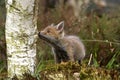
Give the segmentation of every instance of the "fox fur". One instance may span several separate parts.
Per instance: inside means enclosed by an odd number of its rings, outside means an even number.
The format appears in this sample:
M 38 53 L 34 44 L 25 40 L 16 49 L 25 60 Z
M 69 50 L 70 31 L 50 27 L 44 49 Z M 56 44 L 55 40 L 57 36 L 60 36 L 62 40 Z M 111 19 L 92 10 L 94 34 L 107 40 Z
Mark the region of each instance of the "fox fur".
M 67 54 L 65 54 L 61 52 L 55 47 L 51 44 L 50 44 L 52 48 L 52 51 L 54 55 L 55 62 L 58 63 L 69 61 L 74 61 L 72 62 L 77 61 L 80 63 L 83 59 L 85 56 L 85 49 L 84 45 L 80 39 L 79 38 L 79 37 L 71 35 L 65 35 L 64 28 L 64 23 L 63 21 L 57 24 L 58 25 L 51 24 L 51 25 L 46 27 L 46 28 L 39 32 L 39 34 L 42 34 L 46 36 L 50 36 L 48 37 L 50 38 L 57 41 L 61 46 L 62 44 L 62 47 L 66 50 Z M 65 57 L 67 58 L 65 61 L 64 55 L 68 55 Z

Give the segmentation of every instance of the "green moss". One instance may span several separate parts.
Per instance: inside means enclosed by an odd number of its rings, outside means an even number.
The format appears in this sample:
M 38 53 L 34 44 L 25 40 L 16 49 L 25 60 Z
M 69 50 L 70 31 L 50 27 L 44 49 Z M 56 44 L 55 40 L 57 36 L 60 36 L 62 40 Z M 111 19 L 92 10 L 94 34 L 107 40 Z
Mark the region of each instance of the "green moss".
M 46 78 L 49 80 L 50 79 L 49 75 L 53 75 L 62 73 L 66 78 L 73 78 L 73 80 L 74 80 L 74 75 L 73 77 L 74 73 L 80 73 L 79 77 L 77 78 L 80 78 L 82 80 L 108 80 L 106 79 L 111 80 L 111 79 L 115 80 L 118 80 L 119 76 L 119 72 L 118 72 L 115 70 L 108 70 L 104 68 L 98 68 L 90 66 L 88 66 L 84 65 L 84 64 L 80 66 L 79 64 L 75 63 L 68 62 L 68 63 L 63 64 L 59 64 L 52 66 L 48 66 L 40 72 L 41 78 L 41 79 L 45 80 L 43 79 Z

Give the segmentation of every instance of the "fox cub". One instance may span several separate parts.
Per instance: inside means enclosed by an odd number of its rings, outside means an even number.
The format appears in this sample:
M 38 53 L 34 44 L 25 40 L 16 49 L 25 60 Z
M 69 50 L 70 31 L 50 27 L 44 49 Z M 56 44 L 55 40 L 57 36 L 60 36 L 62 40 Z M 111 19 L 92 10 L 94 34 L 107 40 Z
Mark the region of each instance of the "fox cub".
M 67 61 L 78 61 L 80 63 L 85 56 L 85 49 L 83 44 L 80 39 L 76 36 L 69 35 L 65 35 L 64 30 L 64 23 L 63 21 L 58 24 L 56 25 L 51 24 L 51 25 L 47 27 L 43 30 L 38 33 L 40 33 L 46 36 L 48 36 L 56 40 L 58 41 L 56 42 L 59 42 L 66 51 L 67 52 L 67 56 L 68 56 L 67 60 L 64 60 L 63 56 L 64 58 L 64 53 L 60 53 L 56 48 L 57 47 L 52 46 L 52 44 L 50 44 L 52 48 L 52 52 L 54 53 L 54 58 L 56 63 L 59 63 Z

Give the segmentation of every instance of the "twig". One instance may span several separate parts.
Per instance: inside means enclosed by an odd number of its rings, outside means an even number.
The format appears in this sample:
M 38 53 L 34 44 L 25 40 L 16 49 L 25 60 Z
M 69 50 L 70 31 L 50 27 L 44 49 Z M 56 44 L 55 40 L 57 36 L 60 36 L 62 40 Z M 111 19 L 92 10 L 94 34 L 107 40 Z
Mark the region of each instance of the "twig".
M 81 41 L 90 42 L 96 42 L 105 43 L 109 43 L 113 44 L 120 45 L 120 42 L 114 42 L 106 40 L 83 40 Z
M 92 57 L 93 54 L 90 54 L 89 62 L 88 63 L 88 67 L 90 65 Z

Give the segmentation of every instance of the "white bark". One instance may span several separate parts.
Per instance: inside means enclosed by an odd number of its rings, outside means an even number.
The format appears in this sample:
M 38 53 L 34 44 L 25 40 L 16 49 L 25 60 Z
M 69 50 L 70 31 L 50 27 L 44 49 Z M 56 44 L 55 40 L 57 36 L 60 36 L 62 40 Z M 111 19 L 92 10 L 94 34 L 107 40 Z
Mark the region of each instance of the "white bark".
M 8 77 L 12 77 L 11 78 L 15 75 L 17 75 L 18 78 L 22 78 L 22 74 L 26 72 L 30 72 L 32 74 L 34 73 L 36 57 L 36 44 L 37 30 L 37 26 L 36 21 L 37 23 L 36 17 L 37 13 L 34 11 L 36 10 L 35 5 L 35 1 L 37 0 L 7 0 L 6 5 L 7 10 L 6 25 L 6 38 L 7 48 L 8 64 Z

